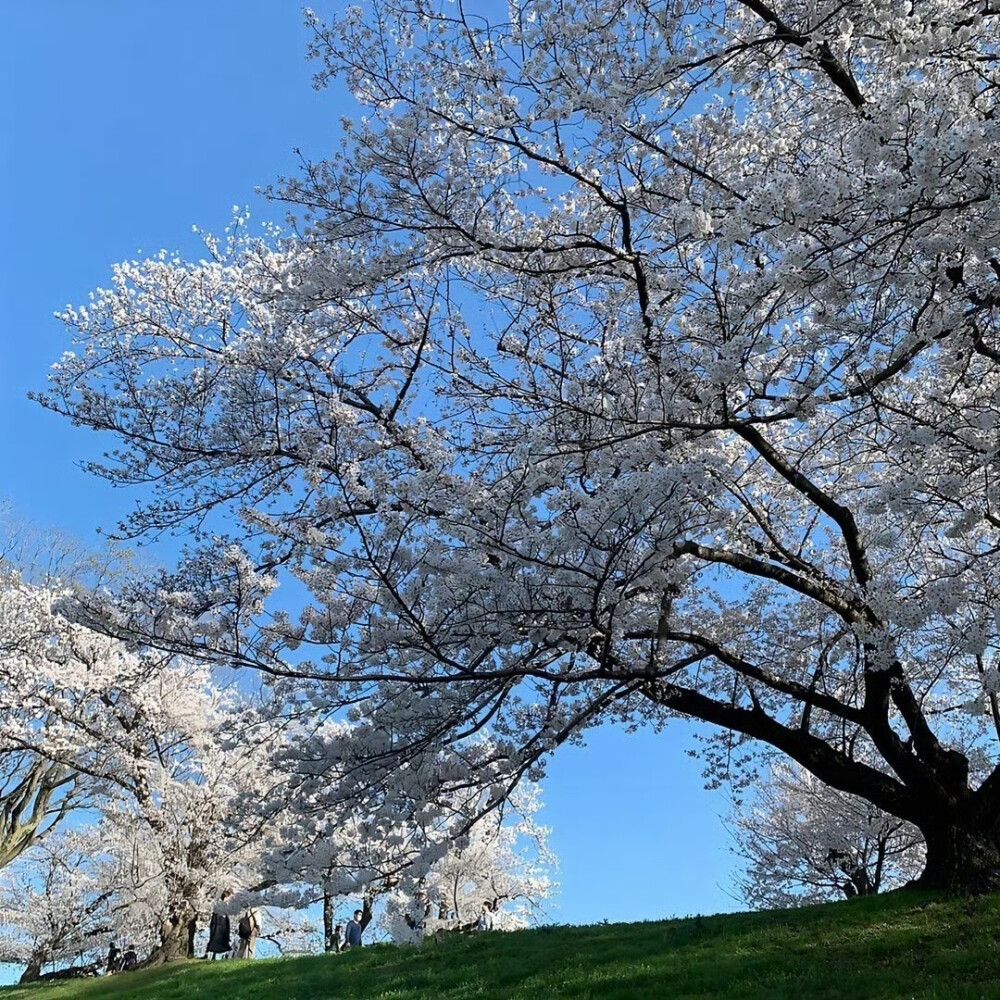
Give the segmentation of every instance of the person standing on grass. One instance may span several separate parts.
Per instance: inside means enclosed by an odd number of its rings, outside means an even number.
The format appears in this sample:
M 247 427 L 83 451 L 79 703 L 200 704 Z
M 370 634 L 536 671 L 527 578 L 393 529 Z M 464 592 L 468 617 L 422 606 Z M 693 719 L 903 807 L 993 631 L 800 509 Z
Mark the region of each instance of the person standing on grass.
M 260 926 L 259 910 L 251 906 L 240 919 L 237 926 L 237 932 L 239 940 L 239 945 L 235 958 L 255 958 L 255 944 L 260 932 Z
M 347 923 L 345 931 L 345 941 L 344 945 L 345 949 L 362 946 L 362 934 L 364 927 L 362 922 L 363 918 L 363 910 L 355 910 L 352 920 Z
M 110 975 L 119 971 L 121 966 L 121 953 L 114 941 L 110 942 L 106 963 L 106 975 Z
M 231 897 L 231 892 L 225 891 L 216 905 L 213 909 L 209 926 L 209 938 L 205 958 L 210 952 L 214 960 L 220 957 L 226 958 L 231 949 L 231 936 L 230 917 L 225 911 L 228 901 Z
M 478 932 L 492 931 L 494 928 L 494 916 L 493 907 L 489 900 L 485 900 L 482 904 L 482 909 L 474 929 Z
M 420 944 L 427 933 L 432 912 L 432 905 L 425 890 L 418 888 L 404 915 L 404 921 L 413 933 L 411 943 Z

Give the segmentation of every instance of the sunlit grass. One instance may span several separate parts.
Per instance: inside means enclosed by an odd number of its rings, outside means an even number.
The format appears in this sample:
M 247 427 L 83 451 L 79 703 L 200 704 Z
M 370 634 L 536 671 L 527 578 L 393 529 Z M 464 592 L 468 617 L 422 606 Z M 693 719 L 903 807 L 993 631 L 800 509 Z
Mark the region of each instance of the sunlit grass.
M 0 989 L 0 1000 L 351 1000 L 546 1000 L 555 996 L 585 1000 L 751 1000 L 967 1000 L 1000 997 L 1000 896 L 961 901 L 907 894 L 793 911 L 700 917 L 672 921 L 573 927 L 547 927 L 525 932 L 456 939 L 413 950 L 379 946 L 341 955 L 220 963 L 195 962 L 101 979 Z

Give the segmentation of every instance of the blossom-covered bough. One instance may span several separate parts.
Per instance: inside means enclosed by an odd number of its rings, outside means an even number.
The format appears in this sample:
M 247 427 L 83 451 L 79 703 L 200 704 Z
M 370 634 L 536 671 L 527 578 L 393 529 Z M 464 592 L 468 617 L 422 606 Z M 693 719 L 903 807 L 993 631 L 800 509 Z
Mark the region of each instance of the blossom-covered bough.
M 30 846 L 60 824 L 70 813 L 86 804 L 89 792 L 79 775 L 59 761 L 33 751 L 30 742 L 23 739 L 25 729 L 37 729 L 45 726 L 46 713 L 43 707 L 35 707 L 26 715 L 24 693 L 33 687 L 33 666 L 39 661 L 48 664 L 44 654 L 50 641 L 52 620 L 48 596 L 44 590 L 26 586 L 0 562 L 0 804 L 0 869 L 14 861 Z M 13 738 L 3 738 L 12 731 Z
M 546 842 L 548 831 L 533 818 L 541 805 L 538 786 L 524 781 L 504 803 L 489 803 L 481 771 L 471 766 L 476 749 L 481 761 L 489 758 L 490 746 L 443 748 L 422 769 L 410 755 L 401 775 L 376 783 L 368 773 L 372 740 L 368 726 L 327 723 L 323 725 L 294 724 L 281 727 L 283 739 L 271 757 L 276 781 L 260 802 L 261 812 L 269 817 L 270 847 L 261 859 L 269 886 L 266 898 L 284 905 L 302 906 L 322 899 L 326 951 L 334 947 L 333 931 L 337 901 L 360 901 L 368 914 L 381 902 L 378 921 L 397 943 L 417 943 L 425 930 L 469 930 L 487 901 L 495 909 L 498 928 L 511 929 L 531 923 L 554 887 L 552 872 L 557 863 Z M 404 916 L 418 888 L 430 893 L 435 919 L 427 928 L 408 927 Z M 444 770 L 465 775 L 462 782 L 445 779 Z
M 91 552 L 55 531 L 41 532 L 16 516 L 11 506 L 0 500 L 0 870 L 13 862 L 27 849 L 60 825 L 69 815 L 93 803 L 94 783 L 68 765 L 64 755 L 39 752 L 37 735 L 45 732 L 50 722 L 58 729 L 59 714 L 77 709 L 87 694 L 73 691 L 74 670 L 67 666 L 66 644 L 74 628 L 52 611 L 52 601 L 71 586 L 96 586 L 115 574 L 115 554 Z M 53 691 L 53 674 L 61 682 L 58 705 L 45 696 Z
M 65 316 L 78 344 L 57 366 L 43 404 L 119 439 L 98 472 L 121 484 L 151 484 L 151 499 L 124 525 L 127 535 L 190 528 L 203 536 L 177 574 L 106 609 L 104 626 L 159 646 L 265 671 L 288 704 L 329 714 L 350 707 L 371 725 L 370 755 L 353 772 L 406 794 L 484 773 L 493 803 L 548 753 L 601 719 L 656 723 L 682 715 L 716 726 L 722 767 L 740 741 L 779 750 L 824 782 L 915 824 L 926 842 L 925 886 L 995 886 L 1000 868 L 997 671 L 1000 516 L 995 499 L 1000 418 L 1000 217 L 997 206 L 1000 9 L 987 2 L 600 0 L 522 0 L 493 24 L 456 4 L 378 2 L 327 24 L 313 17 L 319 78 L 343 77 L 365 107 L 330 160 L 309 164 L 279 191 L 297 210 L 295 235 L 249 238 L 241 224 L 198 264 L 164 256 L 117 266 L 111 286 Z M 438 774 L 435 753 L 487 732 L 494 751 Z M 289 576 L 307 597 L 293 610 L 267 594 Z

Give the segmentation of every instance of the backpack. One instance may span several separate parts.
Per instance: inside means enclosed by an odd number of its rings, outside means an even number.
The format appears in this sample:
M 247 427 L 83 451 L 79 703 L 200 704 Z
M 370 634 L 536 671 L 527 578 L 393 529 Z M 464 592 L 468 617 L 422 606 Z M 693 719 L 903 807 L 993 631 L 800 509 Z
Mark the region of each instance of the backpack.
M 253 928 L 252 922 L 249 914 L 244 914 L 239 920 L 237 926 L 237 931 L 239 938 L 247 940 L 251 937 Z

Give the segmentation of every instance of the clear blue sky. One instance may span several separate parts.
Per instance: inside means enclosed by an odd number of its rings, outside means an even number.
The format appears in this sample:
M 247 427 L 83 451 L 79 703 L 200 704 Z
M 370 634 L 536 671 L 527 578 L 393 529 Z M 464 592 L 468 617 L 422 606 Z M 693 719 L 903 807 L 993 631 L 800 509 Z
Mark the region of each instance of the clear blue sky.
M 132 501 L 128 495 L 84 475 L 74 463 L 112 446 L 27 402 L 26 391 L 44 387 L 46 368 L 70 345 L 52 313 L 108 280 L 110 263 L 162 248 L 200 255 L 191 226 L 218 231 L 227 223 L 233 204 L 250 204 L 256 220 L 282 217 L 282 209 L 254 198 L 254 189 L 296 169 L 295 146 L 315 156 L 334 145 L 341 115 L 356 113 L 351 100 L 340 92 L 313 92 L 299 5 L 289 0 L 172 0 L 168 4 L 127 0 L 3 0 L 0 9 L 0 214 L 4 244 L 0 281 L 0 493 L 32 520 L 90 540 L 99 525 L 110 527 Z M 643 919 L 737 909 L 728 891 L 732 859 L 720 817 L 729 809 L 725 794 L 703 791 L 699 764 L 683 753 L 693 745 L 689 730 L 680 725 L 664 734 L 603 729 L 593 733 L 586 748 L 569 748 L 555 757 L 545 787 L 545 822 L 553 828 L 551 842 L 561 861 L 562 892 L 550 909 L 553 921 L 574 923 Z

